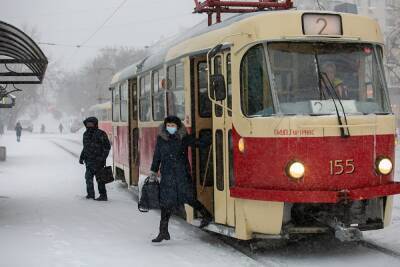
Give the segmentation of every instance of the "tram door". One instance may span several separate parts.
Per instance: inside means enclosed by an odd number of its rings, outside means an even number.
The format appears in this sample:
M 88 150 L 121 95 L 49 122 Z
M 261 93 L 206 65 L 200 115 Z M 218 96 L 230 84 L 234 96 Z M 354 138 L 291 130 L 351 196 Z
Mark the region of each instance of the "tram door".
M 230 188 L 233 184 L 232 149 L 232 113 L 229 109 L 232 109 L 231 73 L 231 56 L 229 50 L 226 50 L 213 57 L 210 63 L 212 74 L 222 74 L 225 78 L 227 92 L 227 96 L 225 100 L 213 105 L 213 147 L 214 169 L 214 200 L 215 222 L 218 223 L 233 226 L 235 225 L 234 205 L 234 199 L 230 197 Z M 228 109 L 219 106 L 221 105 L 228 108 Z
M 139 179 L 139 162 L 138 141 L 139 137 L 138 122 L 138 117 L 137 96 L 137 78 L 130 80 L 129 81 L 129 137 L 130 135 L 129 142 L 129 149 L 130 173 L 130 177 L 129 184 L 137 186 Z
M 212 104 L 208 97 L 208 70 L 206 56 L 202 57 L 198 57 L 191 60 L 192 78 L 192 95 L 191 99 L 192 103 L 192 130 L 196 133 L 196 138 L 208 138 L 211 142 L 212 138 Z M 192 159 L 197 164 L 193 164 L 196 184 L 196 192 L 197 198 L 212 214 L 213 212 L 213 163 L 212 145 L 208 147 L 197 147 Z

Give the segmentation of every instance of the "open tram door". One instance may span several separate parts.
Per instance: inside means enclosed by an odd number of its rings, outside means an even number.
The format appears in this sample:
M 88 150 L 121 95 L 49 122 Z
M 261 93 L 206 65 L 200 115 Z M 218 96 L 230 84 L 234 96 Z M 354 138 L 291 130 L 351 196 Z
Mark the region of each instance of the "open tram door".
M 198 139 L 206 138 L 212 141 L 212 146 L 208 147 L 196 147 L 196 153 L 192 153 L 193 168 L 193 172 L 195 175 L 195 186 L 197 199 L 204 204 L 209 211 L 214 214 L 215 222 L 219 224 L 235 226 L 234 201 L 230 196 L 229 190 L 232 179 L 231 161 L 232 157 L 231 140 L 232 119 L 231 106 L 231 89 L 230 62 L 231 58 L 229 50 L 224 50 L 208 59 L 206 55 L 196 57 L 191 59 L 191 79 L 192 125 L 192 129 Z M 227 87 L 227 99 L 217 103 L 221 105 L 214 105 L 210 99 L 208 91 L 209 75 L 219 74 L 224 76 Z M 220 106 L 225 104 L 229 110 Z
M 231 74 L 231 54 L 229 48 L 225 48 L 220 45 L 215 52 L 211 51 L 208 56 L 208 63 L 210 76 L 209 95 L 214 102 L 212 110 L 213 146 L 214 183 L 214 215 L 216 223 L 232 226 L 235 226 L 235 204 L 234 200 L 230 195 L 230 187 L 233 186 L 233 166 L 232 127 L 232 97 Z M 215 82 L 223 85 L 223 96 L 220 101 L 216 101 L 219 97 L 211 88 Z
M 129 185 L 138 186 L 139 178 L 139 160 L 138 141 L 139 137 L 138 120 L 137 94 L 137 78 L 129 80 L 129 112 L 130 115 L 129 120 L 129 148 L 130 154 L 129 152 L 130 173 L 130 177 L 129 181 L 127 181 Z
M 208 75 L 207 60 L 205 54 L 191 59 L 190 69 L 191 73 L 191 120 L 191 131 L 195 134 L 197 139 L 202 138 L 212 139 L 212 104 L 208 97 Z M 194 151 L 192 149 L 192 172 L 195 183 L 194 186 L 196 198 L 213 214 L 213 187 L 214 183 L 213 172 L 213 160 L 212 145 L 208 147 L 200 147 L 196 146 Z M 193 209 L 187 209 L 189 218 L 193 218 Z

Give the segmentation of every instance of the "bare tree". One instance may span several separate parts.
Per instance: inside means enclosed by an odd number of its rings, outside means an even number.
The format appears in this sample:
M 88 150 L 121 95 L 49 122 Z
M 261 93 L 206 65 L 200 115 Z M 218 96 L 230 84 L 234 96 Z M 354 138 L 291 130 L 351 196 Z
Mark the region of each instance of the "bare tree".
M 145 50 L 123 47 L 117 48 L 113 47 L 109 47 L 100 50 L 99 54 L 92 60 L 88 62 L 81 68 L 77 70 L 64 73 L 58 75 L 57 88 L 56 104 L 58 108 L 67 113 L 76 115 L 80 113 L 82 109 L 87 110 L 91 105 L 108 101 L 111 97 L 108 88 L 113 75 L 124 68 L 144 58 L 145 54 Z

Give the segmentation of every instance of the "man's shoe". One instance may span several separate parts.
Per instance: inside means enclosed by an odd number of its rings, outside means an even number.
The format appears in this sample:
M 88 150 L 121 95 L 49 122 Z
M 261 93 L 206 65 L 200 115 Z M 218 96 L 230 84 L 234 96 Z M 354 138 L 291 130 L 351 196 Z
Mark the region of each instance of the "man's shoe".
M 95 196 L 93 195 L 88 195 L 87 194 L 86 199 L 95 199 Z
M 104 195 L 100 195 L 99 197 L 94 200 L 99 201 L 107 201 L 108 200 L 107 196 Z

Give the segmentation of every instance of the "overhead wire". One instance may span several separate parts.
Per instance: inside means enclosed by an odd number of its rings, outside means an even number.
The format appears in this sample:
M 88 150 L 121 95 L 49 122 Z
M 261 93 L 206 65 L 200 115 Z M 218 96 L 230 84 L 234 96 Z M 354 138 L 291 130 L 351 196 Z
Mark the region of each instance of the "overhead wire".
M 88 38 L 81 43 L 76 46 L 76 48 L 80 48 L 84 46 L 87 43 L 104 27 L 111 19 L 123 6 L 128 0 L 123 0 L 117 7 L 104 21 Z M 68 60 L 67 64 L 69 64 L 79 51 L 79 49 L 77 49 L 73 51 L 68 58 Z
M 40 45 L 53 46 L 65 47 L 78 48 L 102 48 L 99 46 L 92 46 L 84 45 L 84 46 L 76 44 L 64 44 L 60 43 L 46 42 L 38 42 L 36 43 Z
M 191 13 L 184 12 L 186 13 L 176 14 L 172 16 L 169 16 L 156 19 L 140 20 L 132 21 L 121 24 L 103 27 L 103 28 L 110 27 L 119 27 L 127 25 L 133 24 L 137 25 L 152 22 L 158 22 L 167 20 L 179 17 L 193 14 Z M 96 45 L 90 45 L 71 44 L 67 44 L 52 42 L 45 42 L 41 41 L 43 42 L 36 42 L 40 45 L 52 46 L 59 47 L 81 48 L 94 48 L 96 49 L 101 48 L 104 46 Z
M 320 0 L 315 0 L 317 4 L 319 9 L 321 10 L 325 10 L 324 6 L 320 3 Z
M 108 16 L 104 22 L 88 37 L 85 41 L 80 44 L 80 46 L 82 46 L 84 45 L 92 39 L 107 23 L 107 22 L 111 20 L 111 19 L 123 6 L 128 0 L 123 0 L 119 6 L 112 12 L 110 16 Z

